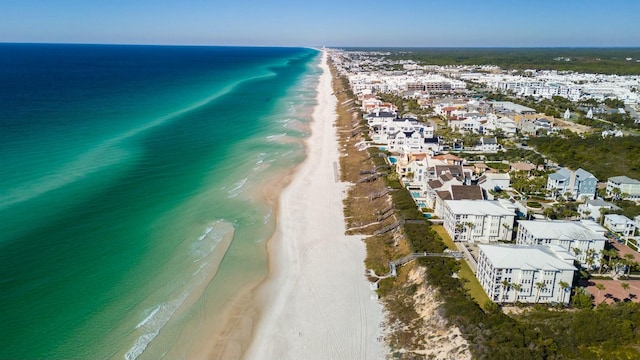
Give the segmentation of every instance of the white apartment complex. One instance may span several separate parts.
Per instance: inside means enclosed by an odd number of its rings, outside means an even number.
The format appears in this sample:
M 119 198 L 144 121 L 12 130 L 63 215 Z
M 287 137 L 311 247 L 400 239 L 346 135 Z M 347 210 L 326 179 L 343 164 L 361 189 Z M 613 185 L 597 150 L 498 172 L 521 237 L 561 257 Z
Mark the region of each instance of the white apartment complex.
M 518 221 L 518 231 L 516 237 L 516 244 L 523 245 L 556 245 L 575 254 L 577 260 L 584 264 L 588 264 L 587 255 L 591 256 L 590 262 L 592 267 L 598 267 L 600 264 L 601 251 L 605 248 L 606 237 L 602 234 L 606 231 L 593 222 L 583 223 L 579 221 L 553 220 L 546 220 L 544 221 Z
M 511 240 L 511 236 L 515 217 L 515 210 L 502 207 L 498 201 L 478 200 L 445 200 L 443 210 L 444 228 L 454 241 L 469 242 L 479 242 L 486 243 L 501 240 Z
M 480 244 L 476 277 L 491 300 L 498 302 L 505 302 L 512 303 L 517 301 L 527 303 L 568 303 L 575 269 L 573 265 L 574 257 L 566 251 L 558 247 L 550 246 L 528 246 L 504 244 Z

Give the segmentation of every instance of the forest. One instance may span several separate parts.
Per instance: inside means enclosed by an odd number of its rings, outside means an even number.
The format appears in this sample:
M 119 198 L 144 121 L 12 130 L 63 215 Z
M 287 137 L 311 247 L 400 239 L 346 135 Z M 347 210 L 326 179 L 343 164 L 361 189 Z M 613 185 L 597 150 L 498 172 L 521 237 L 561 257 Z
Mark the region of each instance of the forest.
M 603 138 L 597 134 L 581 137 L 576 135 L 563 137 L 539 137 L 530 139 L 529 144 L 535 146 L 536 150 L 546 155 L 559 164 L 574 169 L 582 168 L 590 172 L 601 181 L 606 181 L 608 177 L 625 175 L 631 178 L 640 179 L 640 144 L 637 137 Z
M 545 69 L 591 73 L 627 75 L 636 75 L 640 73 L 640 48 L 399 48 L 373 49 L 355 48 L 347 50 L 369 51 L 373 50 L 390 52 L 388 60 L 413 60 L 423 65 L 496 65 L 506 70 Z

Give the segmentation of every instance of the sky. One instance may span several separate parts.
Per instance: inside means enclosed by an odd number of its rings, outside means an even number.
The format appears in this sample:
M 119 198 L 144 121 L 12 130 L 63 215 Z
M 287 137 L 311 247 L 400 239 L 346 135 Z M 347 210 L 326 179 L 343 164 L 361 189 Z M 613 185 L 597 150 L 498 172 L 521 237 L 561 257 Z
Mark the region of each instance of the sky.
M 224 0 L 0 0 L 0 42 L 86 43 L 103 44 L 253 45 L 258 46 L 319 46 L 342 47 L 353 46 L 438 47 L 640 47 L 640 0 L 485 0 L 481 1 L 461 0 L 448 1 L 416 0 Z

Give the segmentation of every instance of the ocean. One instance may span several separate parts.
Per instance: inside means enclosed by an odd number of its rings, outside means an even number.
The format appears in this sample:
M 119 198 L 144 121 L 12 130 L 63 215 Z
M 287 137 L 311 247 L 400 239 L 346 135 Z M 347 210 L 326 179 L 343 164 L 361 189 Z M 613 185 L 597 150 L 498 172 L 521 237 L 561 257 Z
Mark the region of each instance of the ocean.
M 267 273 L 266 242 L 275 230 L 274 202 L 268 188 L 304 159 L 304 146 L 320 73 L 318 50 L 297 48 L 193 47 L 36 44 L 0 44 L 0 310 L 0 358 L 109 358 L 113 359 L 174 358 L 186 353 L 188 335 L 216 317 L 241 290 L 260 281 Z

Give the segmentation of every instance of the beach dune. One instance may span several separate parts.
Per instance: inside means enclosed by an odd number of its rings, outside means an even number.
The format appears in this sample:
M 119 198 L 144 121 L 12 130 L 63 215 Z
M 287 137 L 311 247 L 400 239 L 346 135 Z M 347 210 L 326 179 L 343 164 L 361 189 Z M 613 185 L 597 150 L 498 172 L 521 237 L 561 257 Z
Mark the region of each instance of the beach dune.
M 334 124 L 336 119 L 336 98 L 333 94 L 326 51 L 322 56 L 321 66 L 323 71 L 318 87 L 318 102 L 313 113 L 312 132 L 307 145 L 307 157 L 297 170 L 291 183 L 283 192 L 280 199 L 277 230 L 269 244 L 270 275 L 258 290 L 256 300 L 260 314 L 251 343 L 245 354 L 245 359 L 379 359 L 385 356 L 385 345 L 379 340 L 382 335 L 381 324 L 383 320 L 382 307 L 376 299 L 364 275 L 365 244 L 360 236 L 346 236 L 342 202 L 349 184 L 340 182 L 338 168 L 339 151 Z

